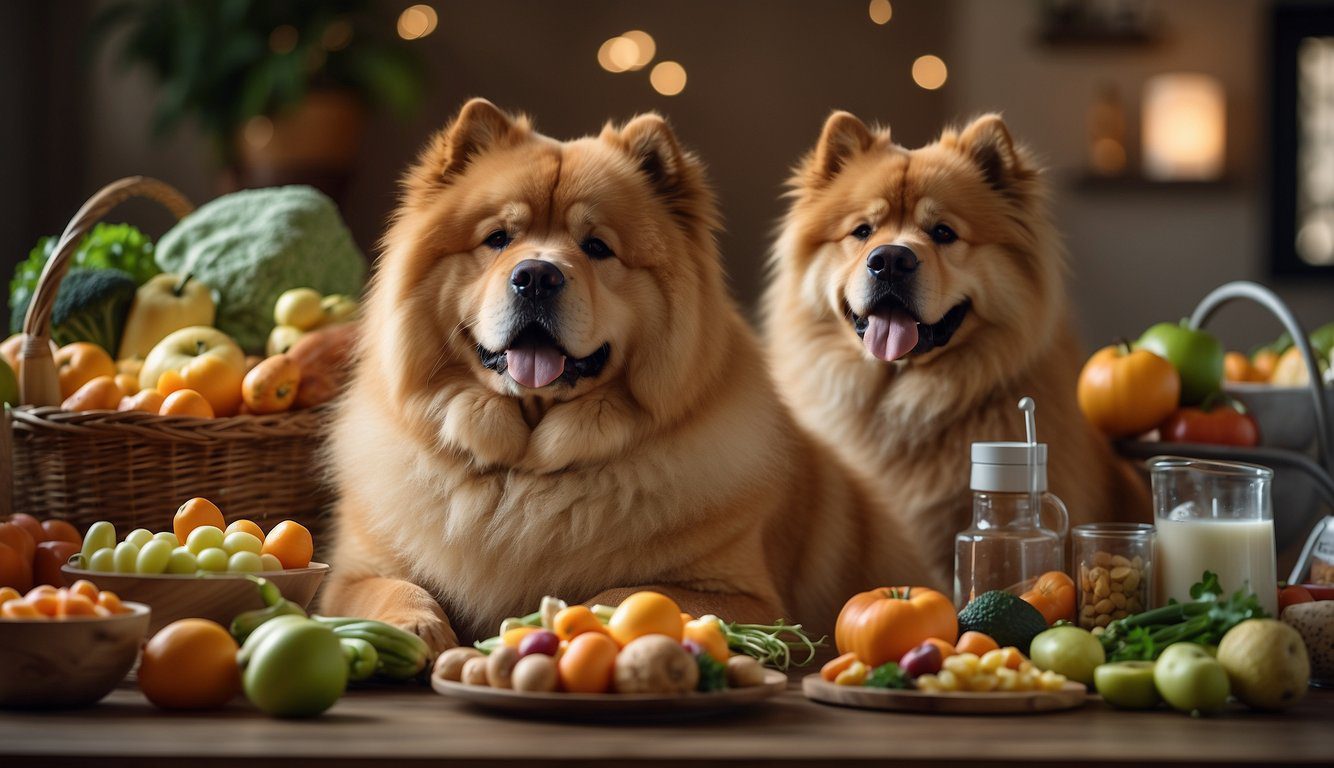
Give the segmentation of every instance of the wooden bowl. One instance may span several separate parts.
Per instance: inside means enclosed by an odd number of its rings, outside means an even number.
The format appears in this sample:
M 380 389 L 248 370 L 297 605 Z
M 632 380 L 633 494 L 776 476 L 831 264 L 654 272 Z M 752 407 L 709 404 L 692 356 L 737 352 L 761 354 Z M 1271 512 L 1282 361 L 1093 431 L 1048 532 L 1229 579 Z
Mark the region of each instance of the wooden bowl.
M 136 602 L 124 602 L 131 612 L 114 616 L 47 620 L 0 619 L 0 708 L 18 709 L 67 708 L 91 705 L 102 699 L 119 684 L 134 665 L 150 623 L 150 607 Z
M 227 627 L 235 616 L 241 612 L 264 607 L 258 589 L 244 574 L 199 572 L 195 574 L 168 574 L 152 575 L 97 572 L 79 569 L 67 565 L 62 567 L 62 572 L 71 583 L 77 579 L 89 579 L 101 589 L 113 592 L 123 600 L 131 600 L 152 606 L 152 616 L 149 628 L 150 635 L 173 621 L 184 618 L 206 618 Z M 309 604 L 330 567 L 326 564 L 313 562 L 306 568 L 257 573 L 278 587 L 285 598 L 306 608 Z

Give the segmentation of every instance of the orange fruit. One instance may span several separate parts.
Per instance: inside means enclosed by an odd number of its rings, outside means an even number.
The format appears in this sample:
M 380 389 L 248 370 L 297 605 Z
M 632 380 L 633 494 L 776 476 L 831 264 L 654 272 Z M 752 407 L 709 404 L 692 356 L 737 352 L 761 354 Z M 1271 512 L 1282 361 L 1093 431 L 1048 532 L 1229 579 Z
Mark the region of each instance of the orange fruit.
M 293 358 L 284 353 L 267 358 L 246 374 L 242 383 L 242 399 L 252 413 L 259 414 L 277 413 L 290 409 L 296 399 L 298 386 L 301 379 L 300 367 Z
M 983 633 L 975 631 L 969 631 L 961 635 L 955 646 L 957 653 L 971 653 L 980 657 L 988 651 L 998 649 L 999 645 L 994 639 Z
M 8 545 L 21 555 L 26 561 L 30 562 L 34 555 L 36 546 L 36 541 L 30 532 L 19 522 L 12 521 L 0 523 L 0 544 Z
M 33 604 L 25 600 L 12 600 L 12 599 L 0 605 L 0 617 L 15 619 L 39 619 L 44 617 Z
M 78 388 L 75 393 L 65 399 L 61 406 L 63 410 L 72 411 L 115 410 L 124 395 L 112 376 L 99 376 L 90 380 Z
M 181 369 L 180 374 L 187 386 L 200 394 L 212 407 L 213 412 L 221 416 L 230 416 L 235 415 L 242 400 L 242 369 L 215 355 L 199 355 Z
M 680 618 L 681 610 L 675 601 L 663 594 L 651 591 L 641 591 L 628 596 L 617 608 L 608 623 L 608 628 L 612 637 L 622 646 L 639 637 L 650 634 L 663 634 L 679 642 L 683 638 L 684 628 Z
M 606 634 L 607 630 L 587 606 L 575 604 L 561 610 L 553 617 L 552 630 L 561 640 L 571 640 L 578 635 L 587 632 L 598 632 Z
M 313 538 L 309 530 L 295 521 L 287 520 L 279 523 L 265 537 L 261 553 L 274 555 L 281 563 L 284 569 L 303 568 L 308 566 L 313 555 Z
M 190 533 L 196 528 L 203 526 L 212 526 L 222 530 L 227 526 L 222 513 L 218 507 L 210 501 L 201 497 L 195 497 L 182 504 L 178 509 L 173 518 L 173 532 L 180 543 L 184 545 Z
M 123 396 L 132 396 L 141 390 L 137 376 L 125 373 L 115 375 L 114 379 Z
M 562 690 L 574 693 L 602 693 L 610 689 L 612 681 L 616 657 L 619 651 L 617 643 L 608 636 L 598 632 L 584 632 L 569 642 L 569 646 L 558 662 L 558 676 Z
M 98 594 L 96 601 L 97 606 L 105 609 L 111 614 L 119 614 L 128 612 L 130 610 L 124 607 L 123 603 L 115 593 L 108 591 L 103 591 Z
M 156 414 L 160 413 L 165 396 L 156 389 L 142 389 L 133 395 L 122 398 L 117 408 L 118 411 L 141 411 Z
M 243 532 L 251 534 L 263 542 L 266 537 L 259 525 L 247 519 L 241 519 L 233 522 L 227 526 L 224 532 L 228 534 L 235 532 Z
M 16 548 L 7 544 L 0 543 L 0 587 L 10 587 L 19 592 L 25 592 L 32 587 L 32 559 Z
M 180 373 L 174 370 L 166 370 L 160 376 L 155 387 L 159 393 L 165 396 L 182 389 L 186 389 L 187 385 Z
M 82 537 L 74 526 L 65 520 L 57 519 L 48 519 L 41 522 L 41 526 L 46 536 L 46 541 L 66 541 L 82 545 Z
M 110 355 L 98 345 L 88 342 L 77 342 L 59 348 L 54 357 L 58 372 L 58 377 L 62 399 L 68 398 L 86 383 L 100 376 L 114 377 L 117 372 L 115 364 Z
M 182 619 L 168 625 L 155 634 L 144 647 L 138 671 L 138 686 L 151 703 L 166 709 L 210 709 L 220 707 L 236 696 L 240 690 L 241 682 L 236 657 L 238 646 L 226 629 L 216 623 L 203 619 Z
M 12 599 L 22 599 L 22 594 L 14 588 L 9 586 L 0 586 L 0 605 Z
M 933 645 L 940 651 L 942 660 L 957 653 L 955 646 L 939 638 L 932 637 L 927 639 L 923 642 Z
M 65 589 L 61 589 L 58 594 L 57 601 L 56 618 L 61 619 L 69 617 L 84 617 L 96 615 L 95 607 L 96 603 L 84 595 L 72 593 Z
M 70 592 L 76 594 L 81 594 L 93 601 L 97 601 L 99 594 L 99 590 L 92 582 L 85 579 L 79 579 L 68 588 Z
M 215 413 L 208 400 L 195 390 L 187 389 L 182 389 L 173 392 L 165 398 L 159 411 L 159 415 L 172 415 L 206 419 L 214 418 Z

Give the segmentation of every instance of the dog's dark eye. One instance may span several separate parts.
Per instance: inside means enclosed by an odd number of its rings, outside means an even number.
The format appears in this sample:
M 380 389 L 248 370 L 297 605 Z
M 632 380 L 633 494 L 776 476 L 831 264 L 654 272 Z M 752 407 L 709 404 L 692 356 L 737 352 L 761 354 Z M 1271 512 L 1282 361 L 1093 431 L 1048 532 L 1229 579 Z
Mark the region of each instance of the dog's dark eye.
M 604 259 L 615 255 L 611 249 L 601 240 L 594 237 L 589 237 L 582 242 L 580 247 L 586 255 L 593 259 Z
M 851 232 L 851 236 L 859 240 L 865 240 L 869 238 L 873 231 L 871 226 L 868 224 L 861 224 Z
M 934 242 L 938 244 L 949 244 L 954 242 L 958 239 L 958 235 L 952 228 L 945 224 L 941 223 L 931 229 L 930 235 Z
M 511 241 L 507 232 L 503 230 L 496 230 L 487 236 L 483 243 L 494 250 L 500 250 L 506 247 Z

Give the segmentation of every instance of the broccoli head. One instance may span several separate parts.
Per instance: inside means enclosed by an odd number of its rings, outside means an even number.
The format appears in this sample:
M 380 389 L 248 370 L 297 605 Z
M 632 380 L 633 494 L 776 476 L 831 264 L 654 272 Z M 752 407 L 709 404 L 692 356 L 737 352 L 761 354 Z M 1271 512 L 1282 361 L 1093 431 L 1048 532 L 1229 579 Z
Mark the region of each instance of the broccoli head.
M 52 311 L 51 338 L 60 346 L 79 341 L 92 342 L 102 347 L 114 356 L 119 347 L 121 334 L 137 289 L 137 283 L 130 274 L 118 269 L 97 269 L 71 268 L 60 284 Z M 31 299 L 30 295 L 12 308 L 11 327 L 21 329 Z

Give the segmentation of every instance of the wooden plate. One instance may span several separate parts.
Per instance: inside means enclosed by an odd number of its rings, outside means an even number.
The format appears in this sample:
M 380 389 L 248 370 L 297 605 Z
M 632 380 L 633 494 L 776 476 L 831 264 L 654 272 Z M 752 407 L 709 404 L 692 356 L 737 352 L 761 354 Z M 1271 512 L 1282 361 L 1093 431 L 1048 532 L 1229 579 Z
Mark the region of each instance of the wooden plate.
M 436 692 L 492 711 L 522 716 L 574 720 L 606 720 L 669 719 L 705 716 L 755 704 L 784 691 L 788 683 L 787 675 L 773 670 L 765 670 L 764 682 L 758 686 L 707 693 L 691 693 L 683 695 L 623 694 L 528 693 L 449 681 L 433 676 L 430 683 Z
M 1062 690 L 1049 692 L 930 693 L 912 690 L 898 690 L 836 685 L 822 679 L 818 673 L 804 677 L 802 683 L 803 693 L 812 700 L 828 704 L 858 708 L 910 712 L 960 714 L 1016 714 L 1045 712 L 1077 708 L 1086 702 L 1088 694 L 1084 685 L 1068 681 Z
M 88 579 L 102 589 L 116 593 L 122 600 L 130 600 L 151 605 L 152 613 L 149 634 L 154 634 L 165 625 L 182 618 L 206 618 L 227 626 L 236 615 L 245 611 L 264 607 L 258 589 L 244 574 L 202 572 L 194 574 L 138 574 L 85 571 L 65 564 L 61 570 L 70 584 L 77 579 Z M 306 608 L 329 569 L 328 564 L 313 562 L 306 568 L 256 573 L 277 586 L 285 598 Z

